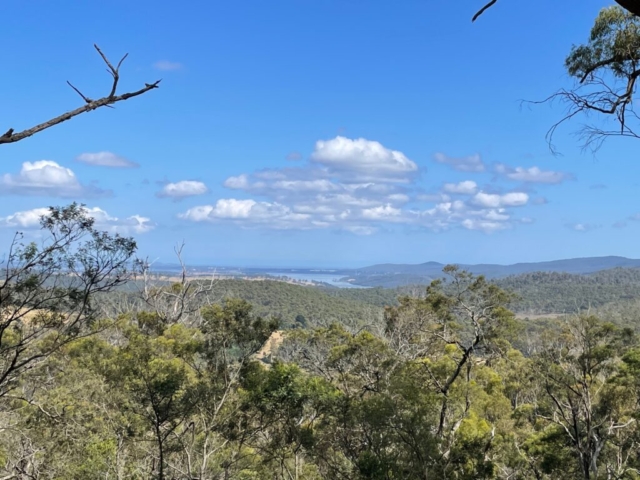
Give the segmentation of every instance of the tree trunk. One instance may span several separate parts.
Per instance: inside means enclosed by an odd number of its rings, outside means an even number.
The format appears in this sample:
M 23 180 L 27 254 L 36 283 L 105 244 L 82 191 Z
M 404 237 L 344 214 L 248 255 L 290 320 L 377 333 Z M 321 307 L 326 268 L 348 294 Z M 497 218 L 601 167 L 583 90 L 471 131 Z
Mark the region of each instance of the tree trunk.
M 155 429 L 156 437 L 158 445 L 159 463 L 158 469 L 158 473 L 156 479 L 159 480 L 164 480 L 164 446 L 163 442 L 162 433 L 160 429 L 160 424 L 156 422 Z
M 617 2 L 621 7 L 637 16 L 640 16 L 640 0 L 616 0 L 616 4 Z

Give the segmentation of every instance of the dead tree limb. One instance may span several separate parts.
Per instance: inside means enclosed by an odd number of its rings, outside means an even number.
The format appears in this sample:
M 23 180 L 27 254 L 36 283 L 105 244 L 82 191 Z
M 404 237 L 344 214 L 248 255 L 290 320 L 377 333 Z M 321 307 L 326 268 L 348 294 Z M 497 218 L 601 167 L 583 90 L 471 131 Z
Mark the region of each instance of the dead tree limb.
M 37 133 L 66 121 L 81 114 L 103 107 L 110 107 L 114 104 L 143 94 L 158 87 L 161 80 L 158 80 L 152 83 L 145 83 L 144 87 L 138 90 L 117 95 L 117 89 L 120 78 L 120 74 L 119 70 L 124 60 L 128 57 L 126 53 L 120 60 L 115 67 L 111 63 L 106 56 L 96 44 L 94 47 L 107 66 L 107 70 L 112 77 L 112 82 L 111 89 L 108 95 L 98 99 L 94 100 L 88 97 L 68 81 L 69 86 L 82 98 L 85 104 L 82 106 L 25 130 L 17 132 L 12 128 L 8 129 L 7 132 L 0 136 L 0 144 L 14 143 L 29 137 Z

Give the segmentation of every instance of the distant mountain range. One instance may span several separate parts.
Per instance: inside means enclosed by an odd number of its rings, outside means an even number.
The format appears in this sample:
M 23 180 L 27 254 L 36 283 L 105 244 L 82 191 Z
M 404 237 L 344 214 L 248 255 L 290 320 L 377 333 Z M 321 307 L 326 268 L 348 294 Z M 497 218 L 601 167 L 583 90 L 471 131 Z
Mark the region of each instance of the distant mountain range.
M 493 279 L 533 272 L 561 272 L 573 274 L 587 274 L 617 268 L 640 268 L 640 259 L 633 259 L 617 256 L 606 256 L 569 259 L 543 262 L 519 263 L 509 265 L 487 264 L 468 265 L 460 264 L 460 268 Z M 434 262 L 427 262 L 420 264 L 380 264 L 348 271 L 342 280 L 359 286 L 374 286 L 393 287 L 412 284 L 422 284 L 427 283 L 434 279 L 442 277 L 442 270 L 445 264 Z
M 348 285 L 370 287 L 380 286 L 389 288 L 408 285 L 427 284 L 433 280 L 442 277 L 445 264 L 433 261 L 419 264 L 379 264 L 356 269 L 281 268 L 266 268 L 199 266 L 189 265 L 187 269 L 189 275 L 198 276 L 208 276 L 213 274 L 224 277 L 234 277 L 239 278 L 261 276 L 284 277 L 317 282 L 327 282 L 333 285 L 342 286 Z M 633 259 L 617 256 L 606 256 L 568 259 L 542 262 L 518 263 L 510 265 L 488 264 L 457 264 L 463 269 L 478 275 L 484 275 L 488 278 L 495 279 L 536 272 L 557 272 L 578 275 L 588 274 L 618 268 L 635 269 L 640 268 L 640 259 Z M 156 272 L 173 273 L 181 271 L 181 265 L 157 262 L 152 265 Z

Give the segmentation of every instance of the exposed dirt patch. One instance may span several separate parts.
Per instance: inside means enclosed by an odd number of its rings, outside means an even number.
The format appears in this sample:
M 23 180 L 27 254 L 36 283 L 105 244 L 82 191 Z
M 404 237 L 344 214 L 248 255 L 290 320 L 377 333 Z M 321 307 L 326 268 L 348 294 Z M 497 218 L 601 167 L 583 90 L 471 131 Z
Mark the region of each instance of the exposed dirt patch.
M 263 361 L 268 360 L 271 356 L 279 347 L 283 342 L 285 333 L 281 330 L 277 330 L 272 333 L 263 346 L 255 355 L 256 359 Z

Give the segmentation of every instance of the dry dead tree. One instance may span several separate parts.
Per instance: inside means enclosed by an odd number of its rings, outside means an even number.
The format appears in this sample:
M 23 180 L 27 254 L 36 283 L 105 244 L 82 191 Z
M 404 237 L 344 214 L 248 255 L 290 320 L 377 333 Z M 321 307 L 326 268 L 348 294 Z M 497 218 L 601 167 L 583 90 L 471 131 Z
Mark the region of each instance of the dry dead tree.
M 139 261 L 139 271 L 142 278 L 142 287 L 140 295 L 144 303 L 166 324 L 173 324 L 179 321 L 194 322 L 193 316 L 197 314 L 203 306 L 213 303 L 210 297 L 216 284 L 215 271 L 209 280 L 196 279 L 188 277 L 186 266 L 182 257 L 184 243 L 174 249 L 180 268 L 179 280 L 171 283 L 163 282 L 160 275 L 154 274 L 151 270 L 153 262 Z
M 112 84 L 109 94 L 101 98 L 94 100 L 88 97 L 67 80 L 68 85 L 83 99 L 84 105 L 73 110 L 64 113 L 56 117 L 32 127 L 19 132 L 15 132 L 14 128 L 9 128 L 4 134 L 0 135 L 0 144 L 14 143 L 29 137 L 37 133 L 66 121 L 81 114 L 103 107 L 110 107 L 114 104 L 143 94 L 158 87 L 161 80 L 158 80 L 152 83 L 145 83 L 144 87 L 136 91 L 121 94 L 117 94 L 117 89 L 120 78 L 120 67 L 129 54 L 126 54 L 122 57 L 115 67 L 97 45 L 93 46 L 107 66 L 107 71 L 112 77 Z

